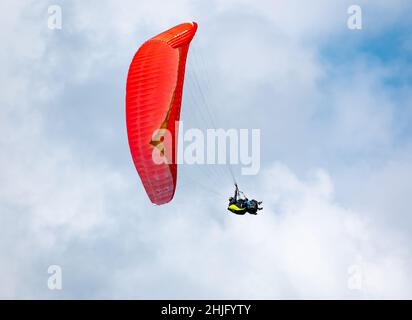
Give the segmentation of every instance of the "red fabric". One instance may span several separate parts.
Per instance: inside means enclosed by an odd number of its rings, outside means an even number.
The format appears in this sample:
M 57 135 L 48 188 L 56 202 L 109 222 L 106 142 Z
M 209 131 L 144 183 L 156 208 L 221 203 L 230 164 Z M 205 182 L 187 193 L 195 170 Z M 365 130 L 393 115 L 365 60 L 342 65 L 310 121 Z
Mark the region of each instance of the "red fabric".
M 176 159 L 177 143 L 175 139 L 175 121 L 180 120 L 180 114 L 186 59 L 190 42 L 196 33 L 197 23 L 184 23 L 159 34 L 144 43 L 139 49 L 132 60 L 129 70 L 126 88 L 126 123 L 130 149 L 134 164 L 150 199 L 155 204 L 160 205 L 168 202 L 173 198 L 176 186 L 177 170 Z M 173 138 L 171 146 L 172 150 L 168 150 L 172 156 L 172 164 L 156 164 L 152 159 L 152 153 L 155 146 L 151 143 L 153 134 L 156 130 L 161 128 L 165 123 Z M 166 117 L 169 111 L 169 118 Z

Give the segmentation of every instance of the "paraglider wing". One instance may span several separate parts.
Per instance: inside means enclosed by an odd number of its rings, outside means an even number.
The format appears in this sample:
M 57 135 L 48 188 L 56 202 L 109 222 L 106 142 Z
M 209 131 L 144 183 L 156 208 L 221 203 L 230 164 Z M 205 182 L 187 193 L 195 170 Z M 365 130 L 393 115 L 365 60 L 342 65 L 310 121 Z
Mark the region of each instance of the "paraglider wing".
M 175 122 L 179 122 L 186 60 L 190 43 L 197 30 L 197 24 L 195 22 L 181 24 L 161 33 L 147 41 L 139 48 L 132 61 L 128 73 L 126 89 L 126 122 L 129 145 L 134 164 L 150 199 L 155 204 L 160 205 L 171 201 L 175 193 L 177 174 L 176 156 L 177 144 Z M 164 157 L 162 164 L 153 160 L 154 151 Z M 170 133 L 171 140 L 163 141 L 163 129 Z

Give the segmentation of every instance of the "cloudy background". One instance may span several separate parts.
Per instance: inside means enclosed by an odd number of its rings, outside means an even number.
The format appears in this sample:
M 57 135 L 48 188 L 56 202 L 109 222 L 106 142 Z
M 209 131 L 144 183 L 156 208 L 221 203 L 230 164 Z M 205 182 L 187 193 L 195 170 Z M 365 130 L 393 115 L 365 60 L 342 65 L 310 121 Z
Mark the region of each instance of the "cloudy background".
M 363 30 L 347 29 L 347 10 L 353 1 L 248 1 L 238 0 L 190 1 L 186 0 L 164 1 L 6 1 L 0 2 L 0 224 L 0 298 L 317 298 L 412 298 L 412 214 L 411 210 L 412 152 L 412 4 L 406 0 L 382 1 L 356 1 L 363 8 Z M 261 170 L 257 176 L 237 176 L 243 190 L 264 201 L 264 211 L 259 216 L 233 216 L 226 211 L 226 198 L 233 189 L 221 168 L 181 167 L 176 197 L 170 205 L 154 207 L 147 198 L 131 161 L 126 136 L 124 107 L 125 81 L 130 60 L 144 40 L 180 22 L 195 20 L 200 25 L 189 56 L 188 68 L 198 76 L 219 125 L 228 128 L 260 128 L 262 137 Z M 182 118 L 186 127 L 197 126 L 202 111 L 197 106 L 192 74 L 188 74 Z M 47 25 L 49 5 L 61 5 L 64 25 L 61 30 L 50 30 Z M 60 265 L 63 272 L 63 290 L 48 290 L 49 265 Z

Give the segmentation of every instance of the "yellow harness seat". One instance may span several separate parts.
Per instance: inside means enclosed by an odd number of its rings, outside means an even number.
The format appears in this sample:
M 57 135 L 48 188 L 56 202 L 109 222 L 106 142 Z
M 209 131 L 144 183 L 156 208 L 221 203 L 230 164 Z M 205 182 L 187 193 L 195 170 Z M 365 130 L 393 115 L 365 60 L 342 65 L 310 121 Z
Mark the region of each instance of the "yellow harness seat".
M 247 212 L 247 208 L 242 208 L 238 206 L 235 204 L 231 204 L 228 206 L 228 210 L 236 214 L 242 215 L 246 213 Z

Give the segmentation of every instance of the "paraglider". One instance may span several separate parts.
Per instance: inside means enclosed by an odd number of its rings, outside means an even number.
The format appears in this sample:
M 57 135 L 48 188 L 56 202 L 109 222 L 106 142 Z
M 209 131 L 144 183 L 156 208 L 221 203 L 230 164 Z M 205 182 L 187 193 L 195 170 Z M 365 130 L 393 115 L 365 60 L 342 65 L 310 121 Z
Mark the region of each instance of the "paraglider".
M 229 200 L 228 210 L 234 213 L 239 215 L 243 215 L 246 213 L 256 215 L 258 210 L 262 210 L 263 208 L 258 206 L 260 206 L 262 202 L 254 199 L 250 200 L 245 196 L 243 192 L 239 190 L 237 183 L 235 183 L 235 190 L 234 197 L 230 197 Z
M 129 145 L 134 164 L 148 196 L 154 204 L 161 205 L 171 201 L 175 193 L 177 174 L 176 154 L 177 148 L 177 128 L 174 124 L 180 119 L 180 115 L 186 60 L 190 43 L 196 32 L 198 25 L 194 22 L 181 24 L 161 33 L 145 42 L 137 51 L 130 65 L 126 87 L 126 122 Z M 157 152 L 164 159 L 162 163 L 155 162 L 152 155 Z M 170 139 L 164 140 L 165 131 L 170 133 Z
M 142 44 L 131 61 L 127 77 L 126 92 L 126 121 L 128 141 L 133 162 L 148 196 L 153 204 L 160 205 L 165 204 L 171 201 L 175 194 L 177 179 L 177 165 L 178 131 L 185 75 L 186 61 L 190 44 L 197 30 L 197 26 L 195 22 L 180 24 L 153 37 Z M 230 199 L 228 210 L 237 214 L 257 214 L 261 202 L 254 200 L 248 200 L 236 185 L 235 196 Z M 228 168 L 231 176 L 235 182 L 234 175 L 229 165 Z M 200 96 L 204 99 L 203 92 Z M 208 108 L 207 103 L 204 108 Z

